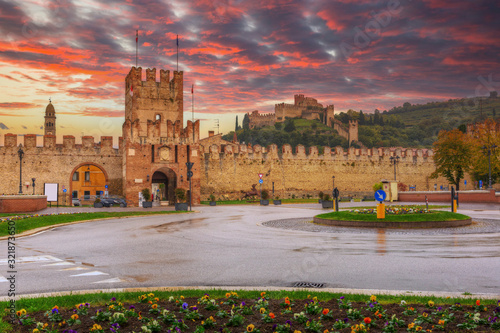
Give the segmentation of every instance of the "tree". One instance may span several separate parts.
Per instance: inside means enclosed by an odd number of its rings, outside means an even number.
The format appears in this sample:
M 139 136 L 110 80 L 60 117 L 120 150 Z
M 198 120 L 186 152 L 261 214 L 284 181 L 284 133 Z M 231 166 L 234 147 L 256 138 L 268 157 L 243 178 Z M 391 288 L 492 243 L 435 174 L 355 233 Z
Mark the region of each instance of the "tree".
M 236 115 L 235 129 L 235 133 L 237 131 L 239 126 L 238 123 L 238 116 Z
M 243 125 L 243 129 L 245 130 L 249 130 L 249 127 L 250 121 L 248 113 L 246 114 L 245 115 L 242 123 Z
M 287 119 L 285 122 L 284 130 L 287 132 L 292 132 L 296 130 L 295 125 L 293 119 Z
M 491 161 L 491 169 L 492 183 L 496 183 L 500 178 L 500 160 L 499 156 L 500 144 L 500 131 L 497 129 L 499 125 L 498 121 L 492 119 L 488 119 L 483 123 L 476 127 L 472 135 L 468 137 L 472 148 L 472 161 L 471 174 L 476 181 L 481 180 L 487 185 L 489 181 L 489 167 Z
M 359 125 L 365 125 L 365 116 L 362 110 L 360 110 L 359 117 Z
M 471 145 L 468 141 L 466 135 L 458 129 L 456 129 L 449 131 L 440 131 L 437 142 L 434 142 L 434 154 L 433 158 L 437 169 L 432 173 L 431 178 L 436 178 L 443 175 L 450 183 L 455 185 L 457 190 L 459 190 L 460 182 L 464 177 L 465 173 L 469 171 L 471 167 L 471 159 L 472 149 Z

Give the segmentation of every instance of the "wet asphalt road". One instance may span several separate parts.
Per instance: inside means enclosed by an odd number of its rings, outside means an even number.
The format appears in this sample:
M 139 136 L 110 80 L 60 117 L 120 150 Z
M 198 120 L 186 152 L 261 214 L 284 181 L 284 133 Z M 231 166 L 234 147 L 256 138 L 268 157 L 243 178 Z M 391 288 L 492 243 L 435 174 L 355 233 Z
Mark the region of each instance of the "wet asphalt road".
M 265 226 L 263 222 L 293 218 L 309 218 L 321 212 L 317 205 L 257 206 L 239 206 L 195 207 L 200 212 L 170 216 L 155 216 L 99 221 L 60 227 L 28 237 L 19 238 L 16 242 L 16 293 L 20 294 L 59 291 L 137 287 L 172 286 L 266 286 L 290 287 L 297 282 L 324 283 L 326 287 L 418 291 L 447 291 L 500 294 L 500 232 L 483 233 L 480 227 L 471 233 L 401 232 L 362 230 L 335 232 L 314 232 Z M 461 213 L 488 220 L 500 229 L 500 210 L 496 207 L 465 206 Z M 9 282 L 5 281 L 6 274 L 7 242 L 0 241 L 0 288 L 0 296 L 7 296 Z

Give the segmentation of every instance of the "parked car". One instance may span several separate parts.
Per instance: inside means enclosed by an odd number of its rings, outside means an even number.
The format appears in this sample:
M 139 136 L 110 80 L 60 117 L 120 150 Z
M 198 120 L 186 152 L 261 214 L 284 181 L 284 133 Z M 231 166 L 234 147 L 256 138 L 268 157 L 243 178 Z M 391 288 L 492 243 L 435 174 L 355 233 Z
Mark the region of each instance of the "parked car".
M 79 198 L 72 198 L 72 205 L 75 206 L 81 206 L 81 203 Z
M 112 206 L 117 204 L 116 203 L 114 199 L 112 198 L 103 198 L 101 199 L 101 203 L 102 203 L 104 207 L 114 207 Z

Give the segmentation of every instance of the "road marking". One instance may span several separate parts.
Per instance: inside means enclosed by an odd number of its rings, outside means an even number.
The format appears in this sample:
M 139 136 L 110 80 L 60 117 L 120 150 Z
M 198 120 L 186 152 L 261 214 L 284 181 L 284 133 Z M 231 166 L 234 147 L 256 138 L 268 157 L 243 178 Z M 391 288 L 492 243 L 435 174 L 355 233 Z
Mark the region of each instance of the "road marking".
M 93 284 L 100 283 L 113 283 L 128 282 L 125 280 L 123 280 L 119 278 L 112 278 L 110 279 L 94 282 L 93 283 Z
M 67 268 L 59 270 L 60 271 L 68 271 L 83 270 L 88 270 L 88 268 L 82 267 L 70 267 L 72 268 Z
M 68 262 L 64 261 L 66 262 L 60 262 L 49 264 L 41 265 L 44 266 L 58 266 L 71 265 L 75 265 L 74 263 Z
M 89 276 L 105 275 L 109 275 L 109 274 L 98 271 L 91 271 L 93 272 L 89 272 L 75 275 L 71 275 L 72 277 Z
M 20 257 L 16 259 L 16 264 L 28 263 L 41 262 L 51 262 L 49 261 L 60 262 L 64 260 L 48 255 L 44 255 L 46 256 L 36 256 Z M 0 265 L 6 265 L 8 261 L 8 259 L 0 259 Z

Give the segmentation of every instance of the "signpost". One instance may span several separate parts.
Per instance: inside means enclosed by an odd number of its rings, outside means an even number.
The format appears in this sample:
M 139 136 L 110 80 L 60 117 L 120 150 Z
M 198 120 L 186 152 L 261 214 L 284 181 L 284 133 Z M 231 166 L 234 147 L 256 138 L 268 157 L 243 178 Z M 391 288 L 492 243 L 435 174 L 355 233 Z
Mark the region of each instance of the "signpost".
M 191 170 L 194 164 L 193 162 L 187 162 L 186 164 L 188 172 L 187 173 L 187 177 L 189 181 L 189 200 L 190 212 L 192 209 L 192 194 L 191 185 L 192 187 L 191 179 L 193 175 L 193 173 Z
M 464 180 L 464 190 L 466 190 L 467 180 Z
M 262 202 L 262 193 L 263 175 L 262 173 L 258 173 L 259 178 L 260 190 L 260 199 Z
M 387 196 L 386 192 L 382 190 L 379 190 L 375 192 L 375 200 L 379 201 L 379 203 L 377 206 L 377 218 L 380 219 L 385 219 L 385 205 L 382 201 L 386 200 Z

